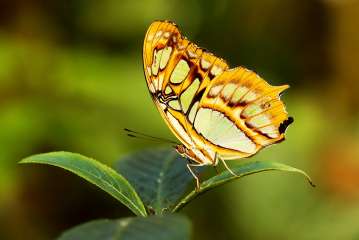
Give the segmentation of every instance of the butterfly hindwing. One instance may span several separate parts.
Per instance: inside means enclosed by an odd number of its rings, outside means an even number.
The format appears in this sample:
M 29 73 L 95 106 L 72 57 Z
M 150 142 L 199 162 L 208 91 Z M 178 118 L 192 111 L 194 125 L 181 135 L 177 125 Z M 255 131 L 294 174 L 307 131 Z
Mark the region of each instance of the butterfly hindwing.
M 280 141 L 284 139 L 283 124 L 287 124 L 291 121 L 279 96 L 281 92 L 288 88 L 288 85 L 278 86 L 271 86 L 264 80 L 255 73 L 242 67 L 238 67 L 227 71 L 215 78 L 207 88 L 201 101 L 197 115 L 203 118 L 207 117 L 209 122 L 206 126 L 202 124 L 203 120 L 196 117 L 194 125 L 203 136 L 222 149 L 217 151 L 226 159 L 232 158 L 232 155 L 238 157 L 236 151 L 240 152 L 247 156 L 252 155 L 257 152 L 260 148 Z M 213 132 L 212 128 L 217 122 L 222 122 L 222 129 Z

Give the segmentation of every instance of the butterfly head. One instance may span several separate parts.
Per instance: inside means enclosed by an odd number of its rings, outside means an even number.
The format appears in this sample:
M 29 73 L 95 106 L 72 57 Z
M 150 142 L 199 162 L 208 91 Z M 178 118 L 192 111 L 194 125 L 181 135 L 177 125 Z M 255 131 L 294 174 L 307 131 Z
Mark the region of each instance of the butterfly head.
M 183 157 L 190 159 L 188 160 L 194 160 L 192 161 L 197 162 L 199 161 L 194 159 L 197 159 L 195 154 L 192 150 L 187 148 L 185 145 L 181 144 L 175 146 L 175 150 Z
M 177 146 L 176 144 L 175 149 L 181 156 L 186 157 L 187 155 L 188 150 L 185 145 L 181 144 L 178 145 Z

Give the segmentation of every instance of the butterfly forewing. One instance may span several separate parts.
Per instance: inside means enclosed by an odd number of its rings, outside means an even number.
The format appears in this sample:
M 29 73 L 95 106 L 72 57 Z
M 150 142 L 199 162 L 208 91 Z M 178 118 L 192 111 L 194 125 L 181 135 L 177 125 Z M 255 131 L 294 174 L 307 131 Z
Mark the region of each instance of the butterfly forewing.
M 264 146 L 277 142 L 284 139 L 284 130 L 291 121 L 288 117 L 283 104 L 279 98 L 279 94 L 289 86 L 273 87 L 253 72 L 241 67 L 230 69 L 224 60 L 199 47 L 182 36 L 177 26 L 173 23 L 165 21 L 156 21 L 149 27 L 144 41 L 143 56 L 144 68 L 147 84 L 152 97 L 163 118 L 175 135 L 188 149 L 192 149 L 196 157 L 194 160 L 201 164 L 215 164 L 217 154 L 225 159 L 238 158 L 252 155 Z
M 188 131 L 192 124 L 189 119 L 193 120 L 200 100 L 207 87 L 214 78 L 228 69 L 228 65 L 224 60 L 217 57 L 183 37 L 174 23 L 157 21 L 151 24 L 146 34 L 143 52 L 144 69 L 148 86 L 155 103 L 159 109 L 166 122 L 175 134 L 188 148 L 194 146 L 193 135 Z

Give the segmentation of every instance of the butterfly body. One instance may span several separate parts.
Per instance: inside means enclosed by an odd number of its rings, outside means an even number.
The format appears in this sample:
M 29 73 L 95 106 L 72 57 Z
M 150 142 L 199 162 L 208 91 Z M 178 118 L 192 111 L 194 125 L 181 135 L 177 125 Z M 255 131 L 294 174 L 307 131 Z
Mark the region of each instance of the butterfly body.
M 144 41 L 143 56 L 144 70 L 148 87 L 153 100 L 161 115 L 173 133 L 183 143 L 176 147 L 177 152 L 189 158 L 199 165 L 216 165 L 219 160 L 237 159 L 250 156 L 258 152 L 261 148 L 284 140 L 284 132 L 286 128 L 292 121 L 288 116 L 284 105 L 279 96 L 282 91 L 288 88 L 288 85 L 278 86 L 271 86 L 254 72 L 242 67 L 230 68 L 225 61 L 193 43 L 181 35 L 180 31 L 174 23 L 166 21 L 156 21 L 149 27 Z

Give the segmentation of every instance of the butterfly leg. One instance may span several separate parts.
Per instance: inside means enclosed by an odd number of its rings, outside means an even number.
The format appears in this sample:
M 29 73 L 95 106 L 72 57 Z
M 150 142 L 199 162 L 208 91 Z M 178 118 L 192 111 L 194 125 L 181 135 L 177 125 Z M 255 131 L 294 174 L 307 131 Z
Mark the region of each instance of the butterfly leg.
M 218 154 L 219 153 L 215 152 L 215 159 L 214 157 L 215 161 L 213 165 L 214 168 L 216 172 L 216 174 L 219 174 L 219 171 L 217 166 L 218 164 L 219 159 Z
M 193 171 L 191 167 L 194 166 L 198 166 L 195 164 L 186 163 L 188 164 L 186 165 L 193 177 L 195 178 L 196 182 L 196 191 L 199 192 L 200 188 L 200 182 L 198 177 Z
M 217 174 L 219 174 L 219 171 L 217 166 L 215 165 L 213 166 L 216 173 Z
M 233 172 L 226 163 L 225 160 L 224 160 L 221 158 L 219 158 L 222 162 L 227 170 L 234 176 L 239 176 Z

